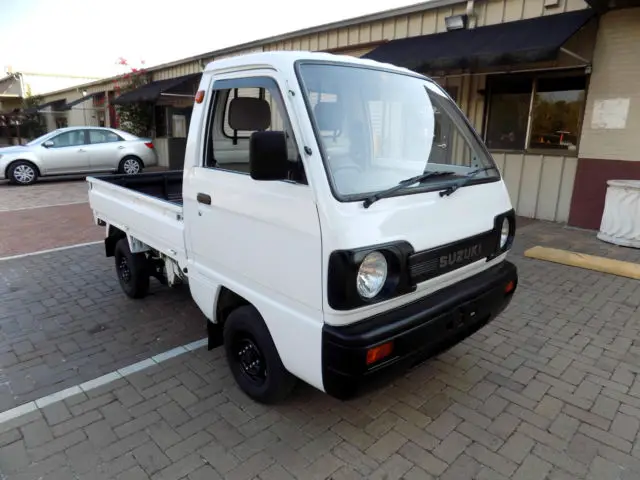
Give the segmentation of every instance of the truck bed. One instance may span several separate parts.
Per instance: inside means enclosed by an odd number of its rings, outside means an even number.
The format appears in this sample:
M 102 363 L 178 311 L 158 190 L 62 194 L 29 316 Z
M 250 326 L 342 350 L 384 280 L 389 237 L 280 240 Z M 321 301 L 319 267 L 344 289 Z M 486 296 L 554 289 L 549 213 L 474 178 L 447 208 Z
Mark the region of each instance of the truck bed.
M 95 220 L 101 220 L 110 226 L 115 227 L 150 247 L 176 260 L 181 264 L 186 261 L 186 252 L 184 244 L 184 229 L 182 203 L 182 171 L 169 171 L 138 174 L 139 175 L 105 175 L 97 177 L 86 177 L 89 184 L 89 201 Z
M 136 175 L 128 175 L 124 174 L 94 177 L 97 179 L 161 199 L 178 205 L 182 205 L 182 193 L 183 171 L 180 170 L 176 171 L 144 173 Z

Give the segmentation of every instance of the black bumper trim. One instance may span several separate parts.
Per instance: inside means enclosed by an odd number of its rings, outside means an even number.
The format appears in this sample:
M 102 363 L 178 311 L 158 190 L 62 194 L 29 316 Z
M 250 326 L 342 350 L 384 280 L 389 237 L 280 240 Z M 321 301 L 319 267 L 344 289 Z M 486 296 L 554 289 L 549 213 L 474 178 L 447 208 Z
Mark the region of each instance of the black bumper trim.
M 375 385 L 397 371 L 430 357 L 469 336 L 501 313 L 509 303 L 517 286 L 517 269 L 511 262 L 505 261 L 485 271 L 402 307 L 341 328 L 324 324 L 322 336 L 322 364 L 324 389 L 328 394 L 338 398 L 349 398 L 365 387 Z M 367 349 L 392 340 L 395 346 L 390 357 L 379 364 L 368 367 L 365 362 Z M 515 286 L 509 294 L 505 294 L 505 286 L 513 280 Z

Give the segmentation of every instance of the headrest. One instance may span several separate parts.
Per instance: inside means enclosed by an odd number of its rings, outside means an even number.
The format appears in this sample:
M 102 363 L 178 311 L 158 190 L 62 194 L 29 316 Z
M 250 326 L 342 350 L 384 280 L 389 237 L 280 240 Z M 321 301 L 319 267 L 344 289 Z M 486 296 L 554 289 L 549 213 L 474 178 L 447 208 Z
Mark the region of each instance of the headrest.
M 327 131 L 333 131 L 340 130 L 342 127 L 343 119 L 342 104 L 337 102 L 318 102 L 314 108 L 314 114 L 320 130 Z
M 266 100 L 252 97 L 236 97 L 231 100 L 229 107 L 229 113 L 228 117 L 229 125 L 233 130 L 241 130 L 250 131 L 265 130 L 270 127 L 271 117 L 270 105 Z

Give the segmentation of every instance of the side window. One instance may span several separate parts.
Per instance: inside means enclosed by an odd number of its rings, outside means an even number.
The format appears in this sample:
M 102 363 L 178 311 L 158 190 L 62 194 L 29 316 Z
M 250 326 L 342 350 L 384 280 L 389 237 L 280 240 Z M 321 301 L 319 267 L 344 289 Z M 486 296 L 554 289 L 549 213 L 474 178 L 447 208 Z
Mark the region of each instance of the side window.
M 104 130 L 89 130 L 89 143 L 92 144 L 109 143 L 114 142 L 118 142 L 123 140 L 120 136 L 112 132 Z
M 237 80 L 225 80 L 215 83 L 208 116 L 204 163 L 206 167 L 247 174 L 249 173 L 249 147 L 251 135 L 259 131 L 279 131 L 285 133 L 287 143 L 288 159 L 291 165 L 288 179 L 300 183 L 306 183 L 303 167 L 281 94 L 274 80 L 266 77 L 257 77 Z
M 68 147 L 81 145 L 85 144 L 85 130 L 75 130 L 63 133 L 51 139 L 54 148 Z

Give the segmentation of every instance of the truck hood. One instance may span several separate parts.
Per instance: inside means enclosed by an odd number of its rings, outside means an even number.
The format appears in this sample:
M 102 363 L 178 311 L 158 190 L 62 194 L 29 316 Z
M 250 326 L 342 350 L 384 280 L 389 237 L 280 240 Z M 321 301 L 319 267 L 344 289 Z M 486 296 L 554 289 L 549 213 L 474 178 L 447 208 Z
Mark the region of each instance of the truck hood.
M 369 209 L 364 209 L 361 202 L 338 203 L 330 225 L 323 225 L 323 241 L 333 250 L 348 248 L 357 248 L 401 240 L 409 242 L 416 252 L 447 244 L 468 237 L 491 230 L 493 226 L 494 217 L 511 209 L 511 203 L 503 182 L 496 181 L 491 183 L 472 185 L 459 189 L 450 196 L 440 197 L 438 191 L 413 194 L 382 199 L 375 203 Z

